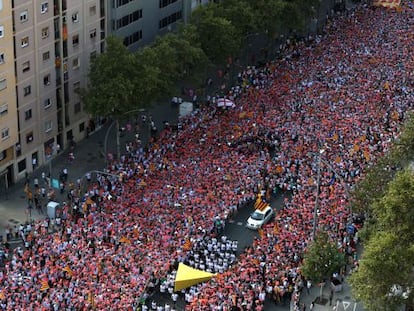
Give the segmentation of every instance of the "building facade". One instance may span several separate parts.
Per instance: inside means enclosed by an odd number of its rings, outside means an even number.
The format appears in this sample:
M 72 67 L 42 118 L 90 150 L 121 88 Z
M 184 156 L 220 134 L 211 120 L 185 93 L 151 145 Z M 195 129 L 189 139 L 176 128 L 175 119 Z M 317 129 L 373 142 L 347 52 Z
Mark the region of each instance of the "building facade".
M 5 185 L 12 181 L 14 168 L 15 152 L 15 148 L 18 142 L 17 104 L 16 91 L 15 85 L 16 85 L 14 65 L 13 32 L 13 25 L 11 1 L 0 0 L 0 184 Z
M 108 33 L 122 38 L 125 45 L 132 51 L 149 44 L 158 36 L 173 30 L 180 21 L 188 21 L 192 11 L 200 5 L 207 4 L 209 0 L 18 0 L 0 0 L 0 188 L 8 185 L 25 177 L 38 167 L 49 162 L 56 153 L 68 147 L 72 141 L 79 141 L 95 128 L 94 122 L 89 117 L 82 106 L 77 90 L 86 86 L 90 60 L 104 50 L 104 40 Z
M 105 34 L 105 13 L 104 0 L 22 0 L 2 1 L 0 8 L 0 30 L 4 28 L 3 35 L 0 39 L 0 54 L 3 60 L 0 64 L 0 86 L 3 80 L 5 87 L 1 90 L 0 117 L 0 130 L 4 130 L 4 137 L 0 141 L 0 172 L 7 175 L 7 183 L 14 182 L 24 177 L 39 166 L 51 160 L 54 154 L 67 146 L 70 142 L 82 139 L 93 126 L 83 108 L 76 89 L 86 86 L 86 79 L 91 58 L 103 51 Z

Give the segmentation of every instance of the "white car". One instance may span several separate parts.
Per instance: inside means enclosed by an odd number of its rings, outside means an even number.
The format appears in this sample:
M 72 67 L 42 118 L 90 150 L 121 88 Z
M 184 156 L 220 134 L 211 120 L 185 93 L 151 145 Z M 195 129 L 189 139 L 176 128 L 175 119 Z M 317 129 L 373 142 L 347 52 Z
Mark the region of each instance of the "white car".
M 247 221 L 246 226 L 247 228 L 251 229 L 256 230 L 260 228 L 274 217 L 275 214 L 273 208 L 269 205 L 262 209 L 257 209 L 252 213 Z

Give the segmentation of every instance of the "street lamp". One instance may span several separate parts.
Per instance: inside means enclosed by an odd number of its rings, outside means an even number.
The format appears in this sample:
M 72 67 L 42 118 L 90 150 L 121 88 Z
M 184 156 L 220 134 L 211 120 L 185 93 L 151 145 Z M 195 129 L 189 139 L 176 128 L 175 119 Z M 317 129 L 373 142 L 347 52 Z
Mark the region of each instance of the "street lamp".
M 317 217 L 318 217 L 317 213 L 319 206 L 320 185 L 321 171 L 321 165 L 322 163 L 326 165 L 330 171 L 332 171 L 339 180 L 343 183 L 345 191 L 346 196 L 349 197 L 349 189 L 347 183 L 342 178 L 340 174 L 333 168 L 331 164 L 330 164 L 322 158 L 322 154 L 326 151 L 324 149 L 320 149 L 318 153 L 315 154 L 318 156 L 317 169 L 317 188 L 315 201 L 313 215 L 312 239 L 315 239 L 317 224 Z M 351 215 L 352 214 L 352 210 L 350 210 Z
M 317 186 L 316 197 L 314 206 L 313 217 L 313 222 L 312 237 L 313 241 L 315 239 L 317 223 L 317 214 L 319 202 L 320 189 L 320 185 L 321 165 L 321 161 L 322 161 L 321 157 L 322 155 L 325 151 L 324 149 L 320 149 L 318 154 L 317 173 Z
M 106 168 L 108 164 L 107 161 L 107 145 L 109 134 L 114 124 L 116 124 L 116 128 L 117 132 L 116 134 L 117 156 L 118 161 L 120 158 L 120 133 L 119 118 L 115 118 L 117 119 L 111 123 L 106 132 L 104 140 L 104 152 Z M 135 109 L 122 113 L 121 116 L 124 116 L 131 113 L 136 112 L 142 112 L 146 110 L 142 108 L 138 108 L 140 109 Z

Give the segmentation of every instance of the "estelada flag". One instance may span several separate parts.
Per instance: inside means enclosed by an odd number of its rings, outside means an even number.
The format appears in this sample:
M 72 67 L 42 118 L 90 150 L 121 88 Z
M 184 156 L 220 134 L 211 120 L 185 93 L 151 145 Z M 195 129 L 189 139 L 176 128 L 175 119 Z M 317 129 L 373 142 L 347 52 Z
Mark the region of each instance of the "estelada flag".
M 131 240 L 125 236 L 122 236 L 119 241 L 121 243 L 131 244 Z
M 71 278 L 73 276 L 73 272 L 69 266 L 67 266 L 62 269 L 62 270 L 68 273 L 68 274 Z
M 279 230 L 277 223 L 276 222 L 273 228 L 273 233 L 276 234 L 280 231 Z
M 191 239 L 187 239 L 184 244 L 183 246 L 184 250 L 185 250 L 187 251 L 191 249 L 192 245 L 191 241 L 189 240 Z
M 2 289 L 0 292 L 0 300 L 5 300 L 6 298 L 4 293 Z
M 40 291 L 45 291 L 49 289 L 50 288 L 49 285 L 48 280 L 49 279 L 45 278 L 40 282 L 41 286 Z

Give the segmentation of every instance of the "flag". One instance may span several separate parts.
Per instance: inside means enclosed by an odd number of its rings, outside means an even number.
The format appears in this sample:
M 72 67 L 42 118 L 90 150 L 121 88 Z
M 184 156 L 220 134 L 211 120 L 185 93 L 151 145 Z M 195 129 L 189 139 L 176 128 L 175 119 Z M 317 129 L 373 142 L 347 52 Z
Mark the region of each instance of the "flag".
M 131 244 L 131 240 L 125 236 L 122 236 L 119 241 L 121 243 Z
M 278 234 L 279 230 L 278 225 L 276 222 L 273 228 L 273 232 L 274 234 Z
M 187 251 L 191 249 L 192 245 L 191 241 L 192 240 L 188 239 L 184 242 L 183 249 Z
M 373 4 L 375 6 L 380 6 L 388 8 L 396 8 L 400 7 L 401 1 L 402 0 L 376 0 L 378 1 L 374 1 Z
M 91 291 L 88 294 L 87 302 L 91 305 L 92 308 L 95 308 L 96 306 L 94 296 Z
M 260 228 L 258 229 L 258 233 L 261 239 L 262 238 L 264 237 L 264 232 L 262 228 Z
M 69 266 L 67 266 L 62 269 L 62 270 L 66 272 L 67 272 L 67 274 L 71 277 L 73 276 L 73 272 Z
M 49 285 L 48 280 L 49 279 L 45 278 L 40 282 L 41 286 L 40 291 L 45 291 L 49 289 L 50 288 Z
M 0 300 L 5 300 L 6 298 L 5 294 L 4 293 L 2 289 L 0 292 Z

